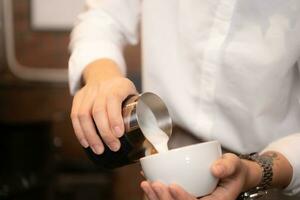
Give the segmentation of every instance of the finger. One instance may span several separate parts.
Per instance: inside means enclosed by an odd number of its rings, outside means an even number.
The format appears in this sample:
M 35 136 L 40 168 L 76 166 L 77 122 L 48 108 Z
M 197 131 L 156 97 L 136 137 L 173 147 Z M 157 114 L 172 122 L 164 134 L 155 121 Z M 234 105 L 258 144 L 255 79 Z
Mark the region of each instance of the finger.
M 204 200 L 216 200 L 220 199 L 225 200 L 224 198 L 220 198 L 214 195 L 208 195 L 201 198 L 199 198 L 197 199 Z
M 116 89 L 118 90 L 108 96 L 107 101 L 107 111 L 111 128 L 113 131 L 116 137 L 120 137 L 123 135 L 124 131 L 124 124 L 122 116 L 122 103 L 126 98 L 127 97 L 132 94 L 137 94 L 134 84 L 128 79 L 121 79 L 123 80 L 118 83 L 119 84 L 121 89 Z
M 174 200 L 195 200 L 196 198 L 191 195 L 184 190 L 179 186 L 175 184 L 171 184 L 169 187 L 169 189 L 170 193 Z
M 117 137 L 114 136 L 111 131 L 109 123 L 108 118 L 106 107 L 106 101 L 105 97 L 101 96 L 98 96 L 95 101 L 93 108 L 93 115 L 95 122 L 96 125 L 99 131 L 100 135 L 102 139 L 112 151 L 118 151 L 120 147 L 120 142 Z
M 143 177 L 144 179 L 145 177 L 145 175 L 143 171 L 140 171 L 140 173 Z
M 79 121 L 78 117 L 72 117 L 72 125 L 74 129 L 75 134 L 77 138 L 81 145 L 85 148 L 87 148 L 89 145 L 86 139 L 85 138 L 84 134 Z
M 153 182 L 151 185 L 155 193 L 158 197 L 161 200 L 174 200 L 170 193 L 168 189 L 168 187 L 163 184 L 159 182 Z
M 81 111 L 81 113 L 79 118 L 80 120 L 80 124 L 84 132 L 85 137 L 94 153 L 98 154 L 102 154 L 104 150 L 103 144 L 100 139 L 96 132 L 95 125 L 94 125 L 92 117 L 84 111 Z
M 114 135 L 119 138 L 120 137 L 123 135 L 124 131 L 124 125 L 122 115 L 122 103 L 123 101 L 126 97 L 118 95 L 110 95 L 107 99 L 107 110 L 110 126 L 113 131 Z
M 221 159 L 217 160 L 213 165 L 212 167 L 212 171 L 213 175 L 219 178 L 225 178 L 230 176 L 234 174 L 239 168 L 241 164 L 241 162 L 239 158 L 234 154 L 230 153 L 226 153 L 228 154 L 224 154 Z
M 82 96 L 82 92 L 77 92 L 73 99 L 72 107 L 71 112 L 71 120 L 74 131 L 77 138 L 81 145 L 85 148 L 87 148 L 89 145 L 86 139 L 85 138 L 84 133 L 80 125 L 78 112 L 80 104 L 80 103 Z
M 237 189 L 229 185 L 224 184 L 226 185 L 220 186 L 222 187 L 217 187 L 213 193 L 204 197 L 200 198 L 202 200 L 215 200 L 219 199 L 226 200 L 232 200 L 237 198 L 239 194 L 239 190 L 235 190 Z
M 91 115 L 91 111 L 93 106 L 94 101 L 95 91 L 94 90 L 90 90 L 85 92 L 85 96 L 81 102 L 79 110 L 79 119 L 80 125 L 84 133 L 85 137 L 94 153 L 99 154 L 103 153 L 104 149 L 103 144 L 97 134 L 95 125 Z
M 142 181 L 140 185 L 142 189 L 145 193 L 148 199 L 151 200 L 159 200 L 157 196 L 153 190 L 149 182 L 145 181 Z

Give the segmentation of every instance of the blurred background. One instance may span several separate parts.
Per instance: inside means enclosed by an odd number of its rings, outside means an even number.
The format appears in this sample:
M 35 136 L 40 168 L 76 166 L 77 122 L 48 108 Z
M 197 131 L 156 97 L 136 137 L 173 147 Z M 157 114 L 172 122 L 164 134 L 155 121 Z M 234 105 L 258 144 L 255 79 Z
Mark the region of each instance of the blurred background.
M 142 179 L 139 165 L 135 164 L 111 171 L 105 171 L 98 169 L 88 160 L 73 133 L 69 116 L 72 99 L 70 95 L 67 80 L 67 71 L 69 54 L 68 47 L 70 31 L 76 15 L 84 9 L 84 0 L 0 0 L 0 157 L 0 199 L 29 200 L 41 199 L 52 200 L 110 199 L 127 200 L 142 199 L 142 193 L 139 188 L 139 184 Z M 135 83 L 138 88 L 140 87 L 140 55 L 138 46 L 128 47 L 125 52 L 128 68 L 128 75 Z

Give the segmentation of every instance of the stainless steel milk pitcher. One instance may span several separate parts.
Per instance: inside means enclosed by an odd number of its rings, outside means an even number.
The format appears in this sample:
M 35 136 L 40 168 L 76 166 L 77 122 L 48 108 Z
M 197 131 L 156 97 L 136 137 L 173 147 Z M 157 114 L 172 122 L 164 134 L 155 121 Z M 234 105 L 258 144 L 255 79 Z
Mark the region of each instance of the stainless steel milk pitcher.
M 145 108 L 142 104 L 146 105 L 152 112 L 156 120 L 158 127 L 163 131 L 170 137 L 172 132 L 172 121 L 166 106 L 160 97 L 153 93 L 147 92 L 139 95 L 134 95 L 130 96 L 123 102 L 122 107 L 122 113 L 125 129 L 124 135 L 120 138 L 121 146 L 119 151 L 115 152 L 111 151 L 108 146 L 104 144 L 104 150 L 103 154 L 99 155 L 95 154 L 89 147 L 85 149 L 87 153 L 90 158 L 95 164 L 101 168 L 106 168 L 111 169 L 122 166 L 130 164 L 136 162 L 140 158 L 153 153 L 154 147 L 146 139 L 142 132 L 143 128 L 142 126 L 147 125 L 147 118 L 144 117 Z

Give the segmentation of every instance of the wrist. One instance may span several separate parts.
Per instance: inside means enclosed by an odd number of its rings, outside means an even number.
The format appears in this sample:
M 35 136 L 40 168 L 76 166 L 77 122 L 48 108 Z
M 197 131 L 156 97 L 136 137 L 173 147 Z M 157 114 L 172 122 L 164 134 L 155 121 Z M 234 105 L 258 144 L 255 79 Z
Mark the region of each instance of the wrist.
M 273 179 L 271 185 L 275 188 L 280 188 L 280 189 L 284 188 L 288 186 L 292 178 L 293 173 L 293 169 L 291 165 L 287 159 L 286 160 L 285 156 L 278 152 L 272 151 L 267 151 L 269 152 L 265 152 L 261 155 L 271 157 L 273 161 Z
M 243 191 L 247 191 L 248 190 L 256 187 L 260 184 L 262 176 L 262 171 L 261 167 L 257 162 L 243 159 L 241 159 L 242 162 L 246 169 L 246 176 L 244 185 L 243 190 Z
M 103 58 L 105 59 L 100 59 L 88 64 L 83 72 L 83 81 L 85 84 L 92 83 L 98 83 L 102 81 L 107 80 L 118 77 L 123 77 L 123 76 L 116 63 L 113 61 L 109 59 Z
M 269 151 L 259 155 L 254 155 L 250 157 L 246 155 L 249 158 L 245 158 L 245 155 L 242 155 L 242 162 L 246 167 L 246 178 L 243 190 L 244 191 L 258 186 L 263 189 L 267 189 L 271 187 L 274 188 L 284 188 L 288 186 L 292 178 L 293 172 L 293 168 L 289 162 L 281 153 L 273 151 Z
M 240 155 L 240 158 L 246 159 L 242 162 L 246 163 L 247 169 L 247 174 L 246 179 L 243 190 L 243 193 L 240 194 L 238 198 L 239 200 L 243 200 L 258 199 L 264 196 L 268 193 L 268 189 L 272 186 L 273 174 L 273 159 L 268 156 L 262 155 L 264 156 L 261 156 L 257 153 L 250 153 L 252 154 L 248 154 Z

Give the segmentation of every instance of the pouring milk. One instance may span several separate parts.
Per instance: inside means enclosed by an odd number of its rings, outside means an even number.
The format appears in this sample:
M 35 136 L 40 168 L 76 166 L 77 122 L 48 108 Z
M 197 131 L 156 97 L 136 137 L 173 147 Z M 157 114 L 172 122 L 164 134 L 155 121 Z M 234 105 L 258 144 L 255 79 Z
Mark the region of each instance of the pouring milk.
M 143 112 L 139 117 L 139 119 L 140 127 L 145 137 L 154 147 L 158 152 L 158 153 L 162 153 L 168 151 L 168 144 L 169 136 L 162 130 L 161 130 L 153 113 L 151 109 L 145 103 L 141 101 L 139 104 L 140 108 L 142 108 Z

